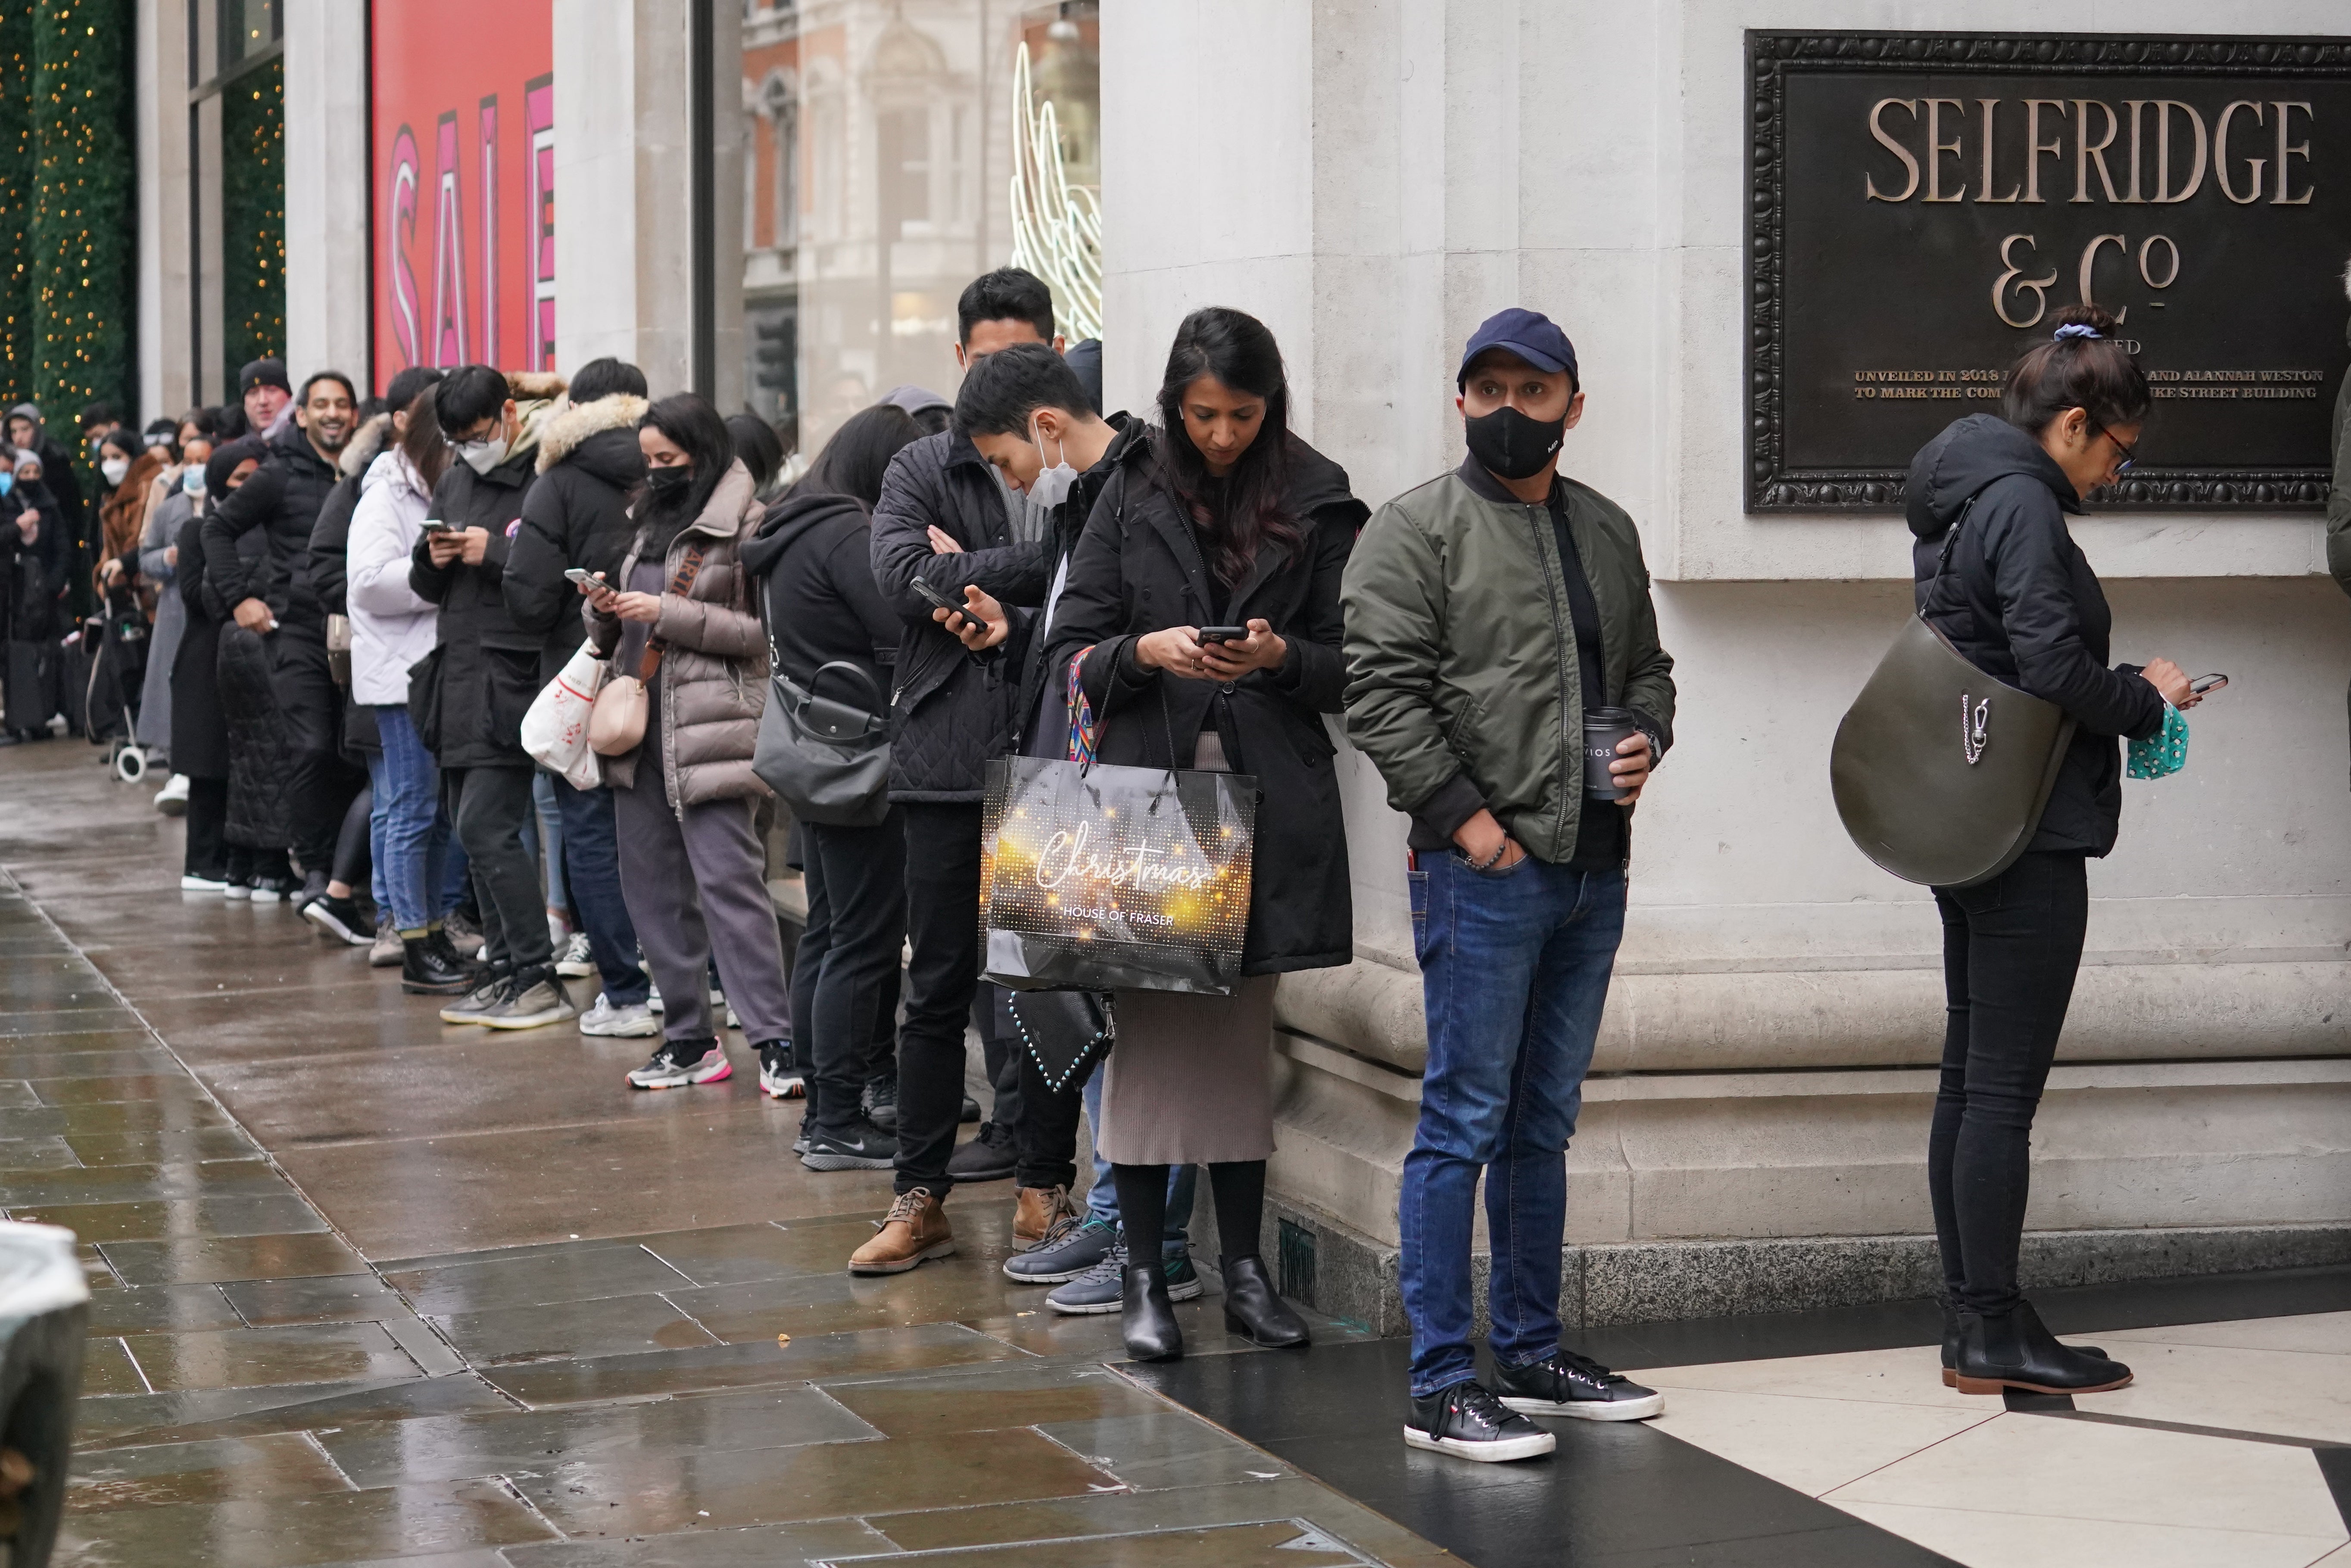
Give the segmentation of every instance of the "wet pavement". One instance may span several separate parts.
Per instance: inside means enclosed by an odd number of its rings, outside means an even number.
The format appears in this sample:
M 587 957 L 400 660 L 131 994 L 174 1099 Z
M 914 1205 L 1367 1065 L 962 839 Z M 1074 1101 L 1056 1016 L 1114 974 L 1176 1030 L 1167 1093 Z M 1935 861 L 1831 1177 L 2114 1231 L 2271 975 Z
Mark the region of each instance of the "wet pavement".
M 967 1189 L 951 1202 L 961 1253 L 893 1280 L 853 1280 L 841 1266 L 888 1200 L 887 1173 L 810 1174 L 789 1153 L 799 1109 L 764 1101 L 739 1035 L 730 1083 L 661 1095 L 631 1094 L 621 1080 L 646 1043 L 584 1040 L 569 1027 L 497 1035 L 440 1024 L 436 1000 L 402 995 L 395 973 L 318 937 L 291 909 L 179 892 L 181 827 L 152 811 L 150 789 L 113 783 L 78 741 L 0 749 L 0 1210 L 74 1229 L 93 1285 L 92 1332 L 61 1563 L 277 1568 L 398 1562 L 437 1568 L 693 1568 L 903 1558 L 946 1566 L 1437 1564 L 1459 1560 L 1166 1399 L 1119 1369 L 1117 1316 L 1057 1318 L 997 1267 L 1011 1249 L 1009 1183 Z M 1216 1295 L 1178 1309 L 1196 1355 L 1264 1355 L 1223 1334 Z M 1316 1320 L 1324 1344 L 1355 1338 L 1344 1325 Z

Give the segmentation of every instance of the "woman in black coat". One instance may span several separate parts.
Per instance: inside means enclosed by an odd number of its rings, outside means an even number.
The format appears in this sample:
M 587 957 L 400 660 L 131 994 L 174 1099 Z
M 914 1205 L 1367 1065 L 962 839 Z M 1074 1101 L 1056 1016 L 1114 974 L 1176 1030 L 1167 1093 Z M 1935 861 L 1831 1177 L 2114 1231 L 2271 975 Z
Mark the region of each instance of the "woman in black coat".
M 170 752 L 174 770 L 189 778 L 183 890 L 249 896 L 256 858 L 249 846 L 229 843 L 226 836 L 231 757 L 227 724 L 217 686 L 221 632 L 234 618 L 206 578 L 202 533 L 211 498 L 238 487 L 258 465 L 266 452 L 258 439 L 248 438 L 215 448 L 204 464 L 205 491 L 180 530 L 172 590 L 180 594 L 186 618 L 172 663 Z M 243 536 L 238 545 L 252 564 L 266 553 L 266 536 L 257 529 Z
M 2006 379 L 2002 418 L 1980 413 L 1955 422 L 1917 455 L 1907 489 L 1920 608 L 1964 658 L 1990 676 L 2059 706 L 2077 725 L 2033 838 L 2008 871 L 1970 887 L 1934 889 L 1943 925 L 1949 1025 L 1929 1144 L 1929 1185 L 1946 1282 L 1945 1376 L 1964 1392 L 2087 1393 L 2122 1386 L 2132 1374 L 2099 1352 L 2057 1343 L 2017 1289 L 2018 1259 L 2029 1181 L 2029 1133 L 2064 1023 L 2085 941 L 2087 910 L 2085 861 L 2113 848 L 2119 821 L 2122 737 L 2150 739 L 2198 698 L 2171 661 L 2107 667 L 2112 616 L 2094 571 L 2066 529 L 2065 515 L 2128 467 L 2151 401 L 2147 379 L 2104 311 L 2075 306 L 2062 313 L 2054 337 L 2020 358 Z
M 37 460 L 25 452 L 0 471 L 11 473 L 10 489 L 0 499 L 0 587 L 5 587 L 7 647 L 5 682 L 5 743 L 49 738 L 48 722 L 57 709 L 58 641 L 66 628 L 65 526 L 58 503 L 42 482 Z
M 1118 1040 L 1105 1069 L 1099 1146 L 1113 1164 L 1125 1235 L 1161 1236 L 1169 1165 L 1208 1163 L 1217 1209 L 1228 1327 L 1264 1345 L 1303 1345 L 1307 1329 L 1274 1292 L 1259 1254 L 1265 1159 L 1272 1147 L 1268 1054 L 1273 975 L 1350 961 L 1353 928 L 1344 829 L 1324 715 L 1339 712 L 1344 680 L 1339 579 L 1366 509 L 1350 494 L 1343 472 L 1287 431 L 1285 372 L 1272 335 L 1250 316 L 1214 307 L 1195 312 L 1179 328 L 1159 393 L 1165 431 L 1130 446 L 1090 514 L 1049 632 L 1048 669 L 1077 668 L 1085 700 L 1101 722 L 1096 755 L 1101 763 L 1246 774 L 1259 784 L 1251 900 L 1239 982 L 1229 996 L 1123 990 L 1117 996 Z M 1145 1360 L 1182 1354 L 1164 1272 L 1148 1249 L 1125 1270 L 1123 1309 L 1128 1349 Z M 1201 641 L 1202 628 L 1239 629 L 1232 640 Z

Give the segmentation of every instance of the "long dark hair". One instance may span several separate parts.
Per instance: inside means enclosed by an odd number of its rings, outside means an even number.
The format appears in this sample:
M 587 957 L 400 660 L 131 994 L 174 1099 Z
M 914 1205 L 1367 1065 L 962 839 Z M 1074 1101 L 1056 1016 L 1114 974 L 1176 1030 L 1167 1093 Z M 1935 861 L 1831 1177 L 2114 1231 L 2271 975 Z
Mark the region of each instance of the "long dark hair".
M 1169 487 L 1200 533 L 1211 569 L 1228 587 L 1241 581 L 1268 541 L 1294 549 L 1303 535 L 1284 509 L 1288 475 L 1287 381 L 1281 356 L 1273 336 L 1259 320 L 1238 310 L 1211 306 L 1194 311 L 1181 323 L 1170 351 L 1158 400 L 1165 433 L 1165 473 Z M 1214 479 L 1186 430 L 1182 408 L 1184 392 L 1202 376 L 1211 376 L 1232 390 L 1262 399 L 1266 408 L 1257 436 L 1222 482 Z
M 678 393 L 653 402 L 640 424 L 658 431 L 687 455 L 693 482 L 667 494 L 648 483 L 638 509 L 642 531 L 641 556 L 665 553 L 671 540 L 701 514 L 736 458 L 733 439 L 725 421 L 708 401 L 695 393 Z
M 398 446 L 416 472 L 427 493 L 431 493 L 448 467 L 450 460 L 449 447 L 439 421 L 434 385 L 428 384 L 406 405 L 406 423 Z
M 916 419 L 894 404 L 880 403 L 859 411 L 844 422 L 827 441 L 808 471 L 787 493 L 793 495 L 840 495 L 858 500 L 869 512 L 877 504 L 886 470 L 899 451 L 925 434 Z
M 2152 407 L 2148 382 L 2132 352 L 2118 337 L 2119 322 L 2095 306 L 2076 305 L 2064 307 L 2057 316 L 2057 328 L 2088 328 L 2054 337 L 2027 350 L 2012 366 L 2003 389 L 2002 413 L 2008 422 L 2037 435 L 2068 409 L 2084 408 L 2094 430 L 2109 430 L 2144 421 Z

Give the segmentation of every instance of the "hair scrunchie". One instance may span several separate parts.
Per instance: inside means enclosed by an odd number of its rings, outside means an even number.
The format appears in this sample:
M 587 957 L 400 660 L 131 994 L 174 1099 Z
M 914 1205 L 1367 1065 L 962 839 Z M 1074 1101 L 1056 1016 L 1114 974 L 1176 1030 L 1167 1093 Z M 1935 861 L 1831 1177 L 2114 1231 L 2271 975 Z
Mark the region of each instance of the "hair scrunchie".
M 2069 323 L 2058 327 L 2053 336 L 2054 341 L 2063 341 L 2071 338 L 2099 339 L 2102 336 L 2095 327 L 2085 323 Z

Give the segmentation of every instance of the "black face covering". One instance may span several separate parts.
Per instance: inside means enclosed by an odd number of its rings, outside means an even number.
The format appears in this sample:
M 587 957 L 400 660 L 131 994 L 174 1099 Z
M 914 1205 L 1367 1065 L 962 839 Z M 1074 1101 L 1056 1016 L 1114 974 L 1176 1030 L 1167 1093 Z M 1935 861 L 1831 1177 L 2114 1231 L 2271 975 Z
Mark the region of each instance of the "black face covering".
M 682 493 L 692 482 L 693 471 L 691 465 L 681 464 L 664 467 L 654 467 L 647 469 L 647 482 L 653 494 L 673 498 Z
M 1508 481 L 1526 480 L 1540 472 L 1561 448 L 1566 420 L 1538 421 L 1507 405 L 1489 413 L 1464 420 L 1468 452 L 1496 477 Z

